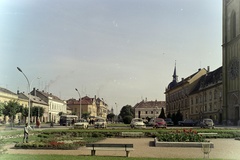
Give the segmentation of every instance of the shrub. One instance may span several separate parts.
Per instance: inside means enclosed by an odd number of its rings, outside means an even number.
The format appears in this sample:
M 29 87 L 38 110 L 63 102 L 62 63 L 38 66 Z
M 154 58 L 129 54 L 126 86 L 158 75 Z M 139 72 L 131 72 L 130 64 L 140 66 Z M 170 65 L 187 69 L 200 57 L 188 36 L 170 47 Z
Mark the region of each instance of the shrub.
M 133 117 L 131 116 L 125 116 L 123 119 L 124 124 L 130 124 Z
M 198 135 L 196 131 L 192 131 L 190 128 L 190 130 L 186 130 L 180 131 L 176 130 L 178 131 L 170 133 L 165 133 L 157 135 L 157 137 L 158 141 L 175 142 L 203 142 L 205 139 L 200 135 Z

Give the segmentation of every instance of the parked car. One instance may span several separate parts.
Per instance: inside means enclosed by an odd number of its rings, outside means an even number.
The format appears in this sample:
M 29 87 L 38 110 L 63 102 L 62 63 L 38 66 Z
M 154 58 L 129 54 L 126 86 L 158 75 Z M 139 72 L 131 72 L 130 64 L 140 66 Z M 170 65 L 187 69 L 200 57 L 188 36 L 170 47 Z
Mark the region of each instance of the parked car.
M 85 119 L 81 119 L 79 120 L 75 123 L 74 124 L 74 129 L 83 128 L 83 129 L 87 129 L 89 125 L 88 121 Z
M 203 128 L 210 128 L 214 129 L 215 125 L 214 127 L 214 123 L 212 119 L 206 118 L 207 119 L 203 119 L 200 123 L 200 127 Z
M 167 128 L 167 124 L 165 120 L 161 118 L 156 118 L 155 117 L 154 122 L 153 128 Z
M 95 120 L 94 125 L 95 128 L 107 128 L 107 123 L 105 119 L 104 119 L 99 118 Z
M 167 124 L 167 126 L 173 126 L 174 124 L 174 123 L 171 118 L 166 118 L 165 121 Z
M 130 127 L 133 128 L 146 128 L 146 126 L 144 122 L 143 123 L 143 119 L 139 118 L 133 118 L 130 124 Z
M 196 126 L 197 124 L 197 122 L 196 122 L 191 119 L 185 119 L 184 121 L 180 121 L 177 123 L 181 126 Z

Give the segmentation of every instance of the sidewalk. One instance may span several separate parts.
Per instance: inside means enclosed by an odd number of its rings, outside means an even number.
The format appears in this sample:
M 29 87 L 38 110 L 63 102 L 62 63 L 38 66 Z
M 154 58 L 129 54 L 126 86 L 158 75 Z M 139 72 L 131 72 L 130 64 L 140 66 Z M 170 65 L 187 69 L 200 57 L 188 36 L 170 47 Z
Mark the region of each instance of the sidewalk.
M 145 157 L 166 158 L 202 158 L 203 154 L 200 148 L 187 148 L 165 147 L 153 147 L 153 138 L 108 138 L 98 143 L 134 143 L 134 151 L 130 151 L 130 157 Z M 210 158 L 229 159 L 234 159 L 239 160 L 240 158 L 239 150 L 240 146 L 240 141 L 232 139 L 210 139 L 214 143 L 214 147 L 210 153 Z M 70 155 L 90 155 L 90 150 L 86 149 L 86 147 L 81 147 L 77 150 L 45 150 L 23 149 L 12 149 L 13 145 L 8 145 L 7 148 L 8 148 L 7 153 L 10 154 L 24 154 L 47 154 Z M 108 156 L 125 156 L 125 151 L 97 151 L 95 155 Z

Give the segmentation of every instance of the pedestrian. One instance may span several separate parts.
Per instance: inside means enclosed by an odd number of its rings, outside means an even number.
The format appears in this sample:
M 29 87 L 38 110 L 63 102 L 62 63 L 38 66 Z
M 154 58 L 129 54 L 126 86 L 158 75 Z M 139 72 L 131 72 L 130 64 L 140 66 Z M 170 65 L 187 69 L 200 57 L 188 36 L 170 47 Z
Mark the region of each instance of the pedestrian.
M 31 129 L 30 125 L 29 127 L 27 122 L 24 128 L 24 132 L 23 143 L 25 142 L 28 143 L 28 138 L 29 130 Z

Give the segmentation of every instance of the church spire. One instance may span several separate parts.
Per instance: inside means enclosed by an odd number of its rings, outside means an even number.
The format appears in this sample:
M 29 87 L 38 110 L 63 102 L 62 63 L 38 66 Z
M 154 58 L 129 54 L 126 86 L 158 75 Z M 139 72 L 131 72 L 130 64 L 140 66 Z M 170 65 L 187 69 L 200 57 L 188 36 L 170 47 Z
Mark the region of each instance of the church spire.
M 173 81 L 177 82 L 179 80 L 177 79 L 178 77 L 176 74 L 176 62 L 175 60 L 175 64 L 173 76 Z

